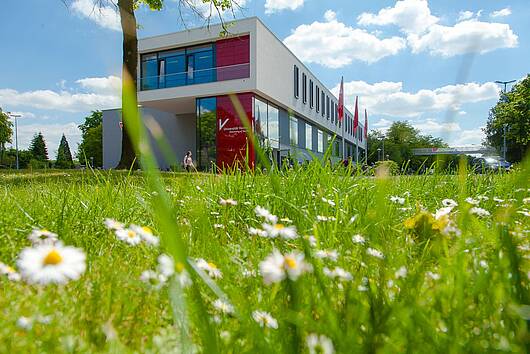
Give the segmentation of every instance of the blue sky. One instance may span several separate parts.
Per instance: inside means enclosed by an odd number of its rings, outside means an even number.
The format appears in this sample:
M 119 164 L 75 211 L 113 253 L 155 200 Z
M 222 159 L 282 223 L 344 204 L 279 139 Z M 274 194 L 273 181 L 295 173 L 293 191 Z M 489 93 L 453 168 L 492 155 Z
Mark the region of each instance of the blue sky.
M 236 12 L 238 17 L 258 16 L 330 88 L 336 91 L 342 75 L 345 82 L 346 104 L 351 106 L 358 94 L 361 108 L 368 108 L 370 128 L 385 129 L 394 120 L 408 120 L 424 133 L 442 137 L 452 145 L 480 144 L 489 108 L 496 103 L 500 87 L 492 81 L 521 79 L 528 73 L 530 14 L 528 1 L 483 0 L 479 1 L 435 0 L 326 1 L 312 0 L 238 0 L 244 10 Z M 20 147 L 26 148 L 34 133 L 42 130 L 53 158 L 61 136 L 64 132 L 75 151 L 81 134 L 77 127 L 91 109 L 113 108 L 119 105 L 119 78 L 121 71 L 121 36 L 117 16 L 110 7 L 96 12 L 92 11 L 92 0 L 69 0 L 70 7 L 65 7 L 60 0 L 3 0 L 0 16 L 0 38 L 2 45 L 0 60 L 0 106 L 5 111 L 19 112 L 24 116 L 19 121 Z M 138 10 L 139 38 L 184 29 L 175 0 L 166 0 L 166 8 L 158 13 L 142 8 Z M 184 11 L 184 19 L 188 27 L 200 26 L 205 21 Z

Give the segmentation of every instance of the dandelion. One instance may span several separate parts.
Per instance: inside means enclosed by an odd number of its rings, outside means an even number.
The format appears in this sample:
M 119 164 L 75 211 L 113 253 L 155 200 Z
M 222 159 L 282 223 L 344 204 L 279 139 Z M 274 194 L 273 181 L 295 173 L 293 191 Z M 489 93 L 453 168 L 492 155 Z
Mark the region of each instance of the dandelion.
M 158 290 L 162 288 L 166 283 L 167 282 L 167 278 L 162 274 L 156 272 L 152 270 L 145 270 L 140 276 L 140 280 L 152 288 L 156 290 Z
M 390 196 L 389 198 L 391 202 L 402 205 L 405 203 L 405 198 L 404 198 L 397 196 Z
M 185 268 L 185 265 L 181 262 L 174 262 L 173 258 L 165 254 L 161 254 L 158 258 L 158 270 L 161 274 L 167 278 L 174 276 L 177 281 L 182 288 L 185 288 L 191 285 L 192 283 L 191 277 Z
M 482 208 L 478 207 L 473 207 L 469 209 L 470 214 L 475 215 L 481 217 L 486 217 L 491 215 L 490 212 Z
M 405 278 L 406 277 L 408 272 L 406 267 L 405 266 L 401 266 L 395 273 L 395 278 L 397 279 L 401 278 Z
M 328 259 L 332 261 L 337 261 L 338 256 L 338 252 L 335 250 L 317 250 L 314 256 L 320 259 Z
M 473 205 L 478 205 L 480 202 L 480 200 L 471 198 L 472 197 L 469 197 L 465 199 L 466 202 Z
M 383 259 L 384 257 L 383 253 L 373 248 L 368 248 L 366 251 L 367 254 L 376 258 Z
M 270 211 L 260 206 L 256 206 L 255 210 L 254 210 L 256 215 L 264 219 L 268 222 L 274 224 L 276 224 L 278 219 L 277 216 L 274 215 L 270 213 Z
M 342 268 L 338 267 L 336 267 L 332 270 L 326 267 L 323 268 L 323 273 L 328 277 L 334 279 L 332 278 L 336 278 L 342 281 L 351 281 L 353 278 L 352 274 Z
M 263 278 L 265 284 L 269 285 L 273 283 L 279 283 L 287 277 L 294 281 L 303 273 L 312 271 L 312 266 L 305 262 L 303 253 L 294 252 L 289 254 L 283 255 L 277 250 L 273 250 L 273 252 L 262 261 L 259 266 L 260 268 L 260 272 Z
M 142 240 L 141 236 L 134 230 L 130 228 L 123 228 L 125 229 L 120 229 L 115 231 L 115 234 L 118 239 L 130 245 L 138 245 Z
M 310 354 L 322 353 L 323 354 L 330 354 L 334 353 L 334 349 L 332 341 L 324 335 L 318 335 L 313 333 L 306 336 L 306 343 L 308 347 Z
M 220 299 L 218 299 L 213 302 L 213 304 L 214 308 L 220 312 L 224 314 L 232 314 L 234 311 L 234 309 L 232 305 L 224 300 Z
M 64 284 L 71 280 L 77 280 L 85 272 L 86 266 L 86 256 L 84 252 L 77 248 L 69 246 L 64 246 L 59 243 L 55 245 L 39 245 L 29 248 L 24 249 L 20 254 L 17 263 L 22 277 L 30 284 L 39 284 L 44 285 L 52 283 L 59 284 Z
M 449 199 L 443 199 L 442 201 L 442 205 L 445 207 L 453 207 L 453 208 L 458 206 L 458 204 L 455 200 L 451 199 L 447 198 Z
M 257 310 L 252 312 L 252 318 L 262 327 L 264 327 L 276 329 L 278 328 L 278 323 L 276 319 L 272 317 L 270 313 L 263 311 L 262 311 Z
M 238 204 L 237 201 L 234 200 L 229 198 L 230 199 L 226 199 L 220 198 L 219 203 L 220 205 L 225 206 L 236 206 Z
M 33 229 L 31 233 L 27 236 L 30 242 L 35 245 L 42 244 L 53 244 L 58 241 L 58 235 L 45 229 Z
M 263 237 L 267 237 L 268 235 L 268 233 L 264 230 L 256 228 L 250 227 L 248 229 L 249 234 L 251 235 Z
M 144 242 L 150 245 L 154 246 L 158 246 L 160 241 L 159 242 L 159 238 L 154 235 L 152 230 L 148 227 L 146 226 L 142 227 L 132 224 L 134 225 L 130 225 L 130 229 L 137 233 Z
M 196 260 L 196 267 L 206 272 L 211 278 L 216 279 L 221 279 L 222 277 L 222 273 L 220 269 L 213 263 L 212 262 L 208 262 L 205 260 L 201 258 L 200 258 Z
M 126 226 L 122 223 L 117 221 L 117 220 L 110 218 L 106 218 L 104 221 L 104 223 L 108 230 L 115 231 L 121 229 L 122 229 Z
M 270 238 L 281 237 L 285 239 L 296 239 L 298 236 L 297 232 L 296 227 L 292 225 L 290 226 L 286 226 L 283 224 L 261 224 L 264 230 Z
M 358 234 L 357 234 L 352 237 L 352 242 L 356 244 L 365 244 L 366 240 L 365 239 L 362 235 Z

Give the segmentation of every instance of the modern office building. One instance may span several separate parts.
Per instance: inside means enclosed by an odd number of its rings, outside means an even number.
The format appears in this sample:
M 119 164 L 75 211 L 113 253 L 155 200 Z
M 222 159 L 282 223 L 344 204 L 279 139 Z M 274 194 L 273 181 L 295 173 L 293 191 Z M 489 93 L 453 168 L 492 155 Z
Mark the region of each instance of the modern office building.
M 352 113 L 346 109 L 342 123 L 338 121 L 338 100 L 308 69 L 257 17 L 235 21 L 230 27 L 228 35 L 221 35 L 224 29 L 219 25 L 188 30 L 139 40 L 138 97 L 142 119 L 148 128 L 162 130 L 175 156 L 170 158 L 155 147 L 160 167 L 166 169 L 173 165 L 179 166 L 186 151 L 192 150 L 197 167 L 204 170 L 230 165 L 247 159 L 252 165 L 256 158 L 240 115 L 244 113 L 256 137 L 274 163 L 280 163 L 287 156 L 300 162 L 316 157 L 320 159 L 332 142 L 332 160 L 342 160 L 342 138 L 345 142 L 345 156 L 354 158 L 356 143 L 361 157 L 366 149 L 362 123 L 358 129 L 358 139 L 354 137 Z M 120 109 L 103 111 L 103 140 L 104 168 L 113 168 L 118 164 L 121 152 L 122 127 Z

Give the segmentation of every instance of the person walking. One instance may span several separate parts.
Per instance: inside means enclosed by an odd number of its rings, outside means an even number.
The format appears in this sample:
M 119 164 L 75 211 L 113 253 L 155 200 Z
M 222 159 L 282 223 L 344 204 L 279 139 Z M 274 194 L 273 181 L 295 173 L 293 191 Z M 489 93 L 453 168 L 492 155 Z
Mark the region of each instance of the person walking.
M 183 162 L 185 168 L 187 172 L 191 172 L 194 167 L 191 151 L 188 151 L 185 156 Z

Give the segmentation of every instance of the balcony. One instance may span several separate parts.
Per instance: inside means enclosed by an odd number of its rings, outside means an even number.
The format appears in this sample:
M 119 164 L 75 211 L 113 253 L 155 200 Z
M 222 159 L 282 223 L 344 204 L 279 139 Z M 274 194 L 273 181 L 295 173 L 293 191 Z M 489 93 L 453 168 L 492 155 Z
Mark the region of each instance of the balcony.
M 154 76 L 146 76 L 140 78 L 140 90 L 143 91 L 184 86 L 230 80 L 236 79 L 249 78 L 250 76 L 250 63 L 244 63 L 240 64 L 201 69 L 194 70 L 190 67 L 187 71 Z

